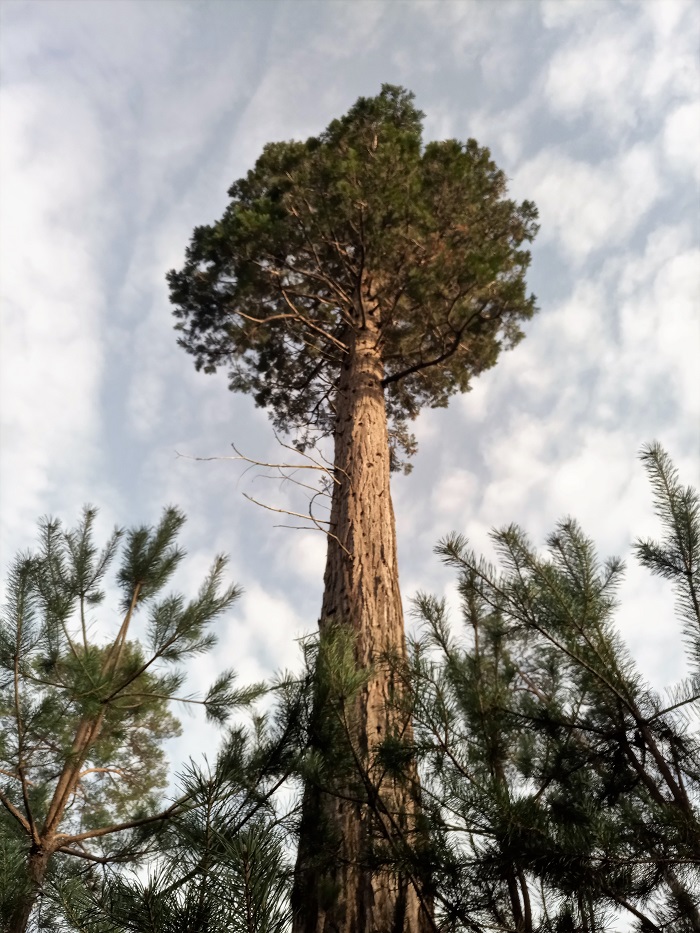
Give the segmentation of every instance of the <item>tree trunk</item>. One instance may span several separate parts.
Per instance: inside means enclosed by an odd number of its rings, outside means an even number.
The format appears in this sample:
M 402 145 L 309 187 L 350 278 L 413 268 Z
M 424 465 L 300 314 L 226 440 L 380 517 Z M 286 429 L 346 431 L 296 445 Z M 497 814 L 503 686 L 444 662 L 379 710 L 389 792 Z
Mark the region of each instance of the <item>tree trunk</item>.
M 374 664 L 371 678 L 357 696 L 351 718 L 351 739 L 359 761 L 365 766 L 370 782 L 376 786 L 380 776 L 372 765 L 373 753 L 387 734 L 411 733 L 391 707 L 392 694 L 399 689 L 388 666 L 380 661 L 384 654 L 405 658 L 404 624 L 398 578 L 395 522 L 390 491 L 390 461 L 386 410 L 382 386 L 383 368 L 377 345 L 377 333 L 371 321 L 354 335 L 340 376 L 336 402 L 335 475 L 320 627 L 322 633 L 334 624 L 352 626 L 357 664 L 362 669 Z M 409 877 L 372 866 L 372 840 L 379 840 L 390 849 L 413 839 L 418 805 L 414 770 L 406 784 L 384 776 L 379 787 L 380 805 L 373 806 L 342 798 L 354 794 L 346 788 L 335 788 L 339 796 L 308 785 L 305 793 L 293 898 L 294 933 L 416 933 L 433 928 Z
M 9 933 L 23 933 L 27 930 L 29 921 L 32 911 L 41 891 L 51 853 L 41 846 L 33 845 L 29 853 L 27 864 L 27 890 L 19 896 L 15 910 L 10 922 Z

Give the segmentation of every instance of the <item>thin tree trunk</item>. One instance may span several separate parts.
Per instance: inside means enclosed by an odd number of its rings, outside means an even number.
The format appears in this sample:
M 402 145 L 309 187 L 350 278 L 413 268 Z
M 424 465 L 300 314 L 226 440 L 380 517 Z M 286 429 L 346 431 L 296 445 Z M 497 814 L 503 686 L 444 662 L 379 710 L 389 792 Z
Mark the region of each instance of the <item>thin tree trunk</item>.
M 41 892 L 50 856 L 50 852 L 43 848 L 33 845 L 30 851 L 27 862 L 28 890 L 19 897 L 13 916 L 10 921 L 9 933 L 25 933 L 34 907 Z
M 336 401 L 335 476 L 320 632 L 336 624 L 353 627 L 357 665 L 364 668 L 374 665 L 373 674 L 355 701 L 350 732 L 352 743 L 372 785 L 380 777 L 372 767 L 372 755 L 385 736 L 405 728 L 391 708 L 399 686 L 380 659 L 384 654 L 405 658 L 405 634 L 398 576 L 395 523 L 390 490 L 390 462 L 386 411 L 382 385 L 383 370 L 371 319 L 365 328 L 356 331 L 340 377 Z M 386 776 L 381 781 L 379 806 L 372 807 L 311 787 L 305 793 L 293 899 L 295 933 L 418 933 L 433 928 L 410 879 L 397 873 L 372 868 L 372 839 L 400 847 L 414 832 L 418 804 L 415 796 L 416 780 L 401 784 Z M 328 850 L 323 858 L 324 841 Z
M 686 888 L 681 882 L 672 868 L 668 868 L 664 873 L 664 879 L 668 885 L 672 893 L 676 905 L 684 919 L 688 920 L 693 930 L 700 933 L 700 911 L 696 905 L 693 895 Z

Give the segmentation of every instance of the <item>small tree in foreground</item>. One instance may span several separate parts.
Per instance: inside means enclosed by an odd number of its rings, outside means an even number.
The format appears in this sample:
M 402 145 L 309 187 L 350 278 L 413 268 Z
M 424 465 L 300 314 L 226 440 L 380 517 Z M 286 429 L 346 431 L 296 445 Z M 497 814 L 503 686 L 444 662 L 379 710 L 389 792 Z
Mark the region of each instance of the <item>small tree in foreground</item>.
M 69 927 L 84 933 L 276 933 L 287 933 L 289 920 L 289 894 L 291 867 L 285 843 L 285 820 L 280 818 L 274 799 L 286 743 L 252 742 L 243 729 L 234 729 L 213 766 L 189 766 L 179 780 L 188 805 L 161 827 L 154 840 L 155 845 L 147 872 L 119 871 L 93 878 L 86 886 L 84 878 L 62 877 L 50 891 Z
M 458 573 L 465 632 L 459 639 L 449 625 L 444 602 L 425 595 L 417 599 L 417 610 L 427 634 L 413 646 L 408 695 L 415 723 L 415 750 L 424 769 L 423 795 L 433 830 L 430 859 L 443 930 L 497 930 L 521 933 L 598 933 L 615 928 L 614 916 L 619 913 L 641 933 L 700 932 L 700 745 L 697 727 L 700 700 L 700 500 L 696 491 L 682 486 L 666 453 L 655 444 L 642 451 L 665 534 L 662 542 L 638 542 L 634 551 L 645 568 L 674 582 L 688 653 L 689 676 L 664 697 L 648 687 L 619 638 L 614 624 L 615 591 L 624 568 L 619 560 L 599 561 L 593 545 L 573 520 L 562 521 L 548 540 L 547 554 L 539 555 L 519 528 L 512 526 L 492 534 L 502 564 L 499 571 L 471 552 L 461 536 L 446 538 L 437 551 Z
M 63 921 L 59 929 L 89 933 L 288 933 L 291 916 L 290 894 L 299 799 L 291 786 L 304 768 L 308 748 L 309 720 L 312 710 L 315 647 L 310 640 L 304 646 L 306 664 L 303 673 L 274 678 L 268 688 L 276 700 L 267 712 L 256 711 L 248 724 L 240 723 L 229 730 L 214 763 L 189 764 L 177 779 L 183 805 L 168 819 L 150 831 L 148 858 L 136 870 L 114 866 L 107 872 L 67 873 L 53 879 L 48 892 Z
M 53 862 L 70 858 L 90 865 L 132 861 L 144 854 L 132 830 L 165 820 L 182 808 L 185 798 L 159 810 L 158 799 L 167 779 L 162 741 L 179 733 L 179 725 L 168 710 L 185 680 L 181 664 L 194 655 L 210 649 L 216 640 L 210 626 L 238 598 L 238 588 L 223 585 L 226 558 L 217 557 L 196 598 L 188 602 L 179 594 L 161 595 L 184 555 L 175 540 L 185 518 L 176 508 L 166 508 L 158 525 L 114 532 L 101 551 L 93 542 L 94 509 L 86 508 L 77 527 L 66 531 L 57 520 L 42 520 L 38 551 L 19 555 L 11 567 L 0 631 L 0 788 L 2 855 L 10 869 L 0 879 L 0 901 L 6 926 L 15 933 L 26 930 Z M 101 643 L 93 635 L 95 610 L 103 601 L 107 572 L 121 549 L 121 557 L 115 579 L 121 598 L 122 620 L 110 642 Z M 210 719 L 224 721 L 233 707 L 254 697 L 256 689 L 236 691 L 230 671 L 219 678 L 201 701 Z M 129 637 L 136 616 L 142 609 L 149 613 L 144 644 Z

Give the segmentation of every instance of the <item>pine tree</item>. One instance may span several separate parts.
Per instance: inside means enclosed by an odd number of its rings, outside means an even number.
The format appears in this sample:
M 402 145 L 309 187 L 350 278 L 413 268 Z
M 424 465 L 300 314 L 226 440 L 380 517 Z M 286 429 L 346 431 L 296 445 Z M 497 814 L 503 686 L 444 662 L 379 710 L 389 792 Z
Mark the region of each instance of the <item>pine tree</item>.
M 157 526 L 115 531 L 101 550 L 95 545 L 93 532 L 96 510 L 87 507 L 75 529 L 66 529 L 54 519 L 41 520 L 38 551 L 20 554 L 11 566 L 0 631 L 0 747 L 2 858 L 13 866 L 0 881 L 0 902 L 7 928 L 15 933 L 25 931 L 52 869 L 67 859 L 94 865 L 129 862 L 144 854 L 134 830 L 167 820 L 185 804 L 184 798 L 163 809 L 158 800 L 167 779 L 162 741 L 179 733 L 179 725 L 168 709 L 171 701 L 177 699 L 185 676 L 180 665 L 194 655 L 210 649 L 216 640 L 210 626 L 240 594 L 236 586 L 223 587 L 226 559 L 217 557 L 196 598 L 188 602 L 180 595 L 160 596 L 185 554 L 175 543 L 185 517 L 175 508 L 166 508 Z M 223 674 L 202 700 L 184 697 L 183 702 L 201 702 L 212 720 L 223 722 L 235 705 L 252 699 L 259 689 L 235 690 L 232 673 Z M 95 615 L 104 600 L 108 571 L 121 549 L 121 558 L 114 582 L 121 597 L 122 620 L 115 635 L 104 645 L 94 636 Z M 136 617 L 142 609 L 148 612 L 146 645 L 129 637 Z
M 228 737 L 214 765 L 189 765 L 179 777 L 179 785 L 188 803 L 155 835 L 152 854 L 146 872 L 123 871 L 95 879 L 89 886 L 81 879 L 65 877 L 54 885 L 54 895 L 70 925 L 81 933 L 287 933 L 289 927 L 289 889 L 292 872 L 285 843 L 286 832 L 273 798 L 278 782 L 272 774 L 279 766 L 279 744 L 270 760 L 271 744 L 251 742 L 246 730 L 236 727 Z
M 562 521 L 548 540 L 547 554 L 539 555 L 522 531 L 513 525 L 492 535 L 502 563 L 498 570 L 478 557 L 460 536 L 451 536 L 438 549 L 445 562 L 458 571 L 466 633 L 460 640 L 448 623 L 444 602 L 421 595 L 416 608 L 428 629 L 413 651 L 409 702 L 414 712 L 416 752 L 425 770 L 424 792 L 433 830 L 431 861 L 443 930 L 493 929 L 523 933 L 559 933 L 610 929 L 617 911 L 641 933 L 700 931 L 700 743 L 698 734 L 700 619 L 700 498 L 695 490 L 683 487 L 667 454 L 656 444 L 642 451 L 666 537 L 660 542 L 637 542 L 635 554 L 652 572 L 673 580 L 688 650 L 690 676 L 663 698 L 645 684 L 614 626 L 615 590 L 624 568 L 619 560 L 600 561 L 593 545 L 573 520 Z
M 325 435 L 334 439 L 331 512 L 320 628 L 339 624 L 354 632 L 355 664 L 371 673 L 355 698 L 352 741 L 357 756 L 371 771 L 379 743 L 406 726 L 388 713 L 394 683 L 380 657 L 405 654 L 390 476 L 416 448 L 407 426 L 423 406 L 443 406 L 523 336 L 519 325 L 535 312 L 534 299 L 526 294 L 527 244 L 537 232 L 535 206 L 506 199 L 506 178 L 475 140 L 422 143 L 422 117 L 408 91 L 385 84 L 377 98 L 363 98 L 316 139 L 266 145 L 253 170 L 230 187 L 230 204 L 219 222 L 195 229 L 183 268 L 168 275 L 182 346 L 194 356 L 197 369 L 228 371 L 231 390 L 250 393 L 301 451 Z M 295 884 L 295 931 L 418 931 L 427 927 L 414 886 L 406 877 L 391 877 L 371 867 L 371 837 L 413 833 L 418 805 L 406 783 L 396 779 L 383 788 L 396 825 L 370 819 L 363 801 L 344 800 L 342 787 L 331 794 L 307 784 Z

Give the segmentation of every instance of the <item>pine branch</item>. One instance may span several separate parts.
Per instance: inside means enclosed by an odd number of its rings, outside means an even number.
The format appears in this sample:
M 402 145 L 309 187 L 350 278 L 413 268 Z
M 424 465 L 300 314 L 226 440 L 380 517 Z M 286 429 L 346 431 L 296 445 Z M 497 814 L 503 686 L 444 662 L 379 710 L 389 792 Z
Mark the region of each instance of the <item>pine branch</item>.
M 177 800 L 169 807 L 157 814 L 147 817 L 140 818 L 102 828 L 90 830 L 76 834 L 62 833 L 56 833 L 55 838 L 61 841 L 61 846 L 66 846 L 91 839 L 100 838 L 104 836 L 148 825 L 169 819 L 173 816 L 191 799 L 191 795 L 187 794 Z
M 2 790 L 0 792 L 0 802 L 6 809 L 22 827 L 29 836 L 32 837 L 32 828 L 28 821 L 12 803 Z

